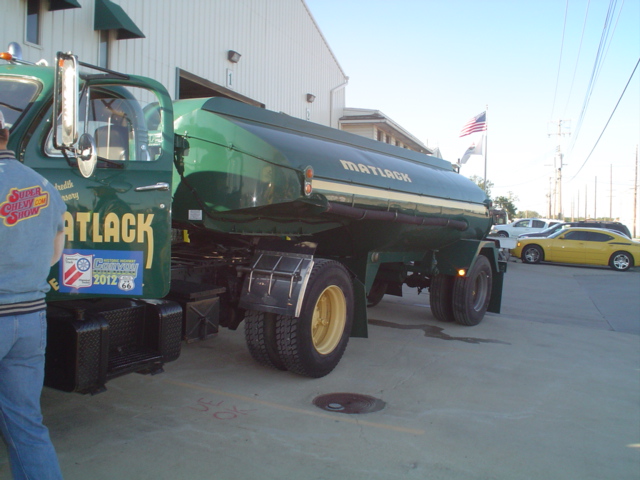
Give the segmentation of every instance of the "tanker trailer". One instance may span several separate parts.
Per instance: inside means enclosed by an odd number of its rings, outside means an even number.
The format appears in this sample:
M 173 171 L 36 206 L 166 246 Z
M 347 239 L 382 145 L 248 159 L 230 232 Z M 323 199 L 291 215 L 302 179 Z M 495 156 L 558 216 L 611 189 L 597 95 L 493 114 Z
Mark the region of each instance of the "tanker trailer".
M 244 248 L 251 260 L 236 267 L 233 279 L 243 287 L 226 285 L 227 293 L 234 291 L 226 316 L 232 329 L 244 317 L 246 342 L 253 357 L 260 363 L 314 377 L 326 375 L 338 364 L 350 336 L 367 336 L 367 310 L 387 293 L 401 296 L 403 284 L 420 289 L 429 288 L 432 314 L 439 320 L 467 325 L 479 324 L 487 310 L 499 313 L 503 275 L 507 264 L 499 261 L 495 243 L 483 240 L 492 226 L 489 198 L 474 183 L 454 172 L 450 162 L 223 98 L 174 101 L 175 133 L 184 139 L 173 181 L 173 225 L 189 233 L 190 242 L 174 249 L 180 252 L 201 251 L 216 245 L 222 253 Z
M 491 226 L 488 197 L 474 184 L 453 171 L 449 162 L 222 98 L 172 101 L 163 85 L 149 78 L 123 74 L 81 63 L 73 55 L 60 53 L 53 68 L 21 61 L 4 52 L 0 56 L 9 63 L 0 67 L 0 105 L 11 132 L 9 147 L 20 161 L 40 172 L 59 190 L 68 207 L 65 216 L 65 244 L 61 261 L 50 269 L 45 385 L 67 391 L 98 392 L 112 378 L 132 372 L 154 373 L 179 356 L 181 343 L 211 337 L 222 327 L 236 330 L 242 321 L 248 350 L 259 363 L 313 377 L 327 375 L 340 361 L 350 336 L 367 336 L 367 308 L 386 294 L 401 295 L 403 286 L 429 290 L 432 314 L 439 320 L 474 325 L 481 321 L 486 311 L 499 313 L 505 262 L 499 261 L 495 243 L 484 239 Z M 79 66 L 98 70 L 99 74 L 81 72 Z

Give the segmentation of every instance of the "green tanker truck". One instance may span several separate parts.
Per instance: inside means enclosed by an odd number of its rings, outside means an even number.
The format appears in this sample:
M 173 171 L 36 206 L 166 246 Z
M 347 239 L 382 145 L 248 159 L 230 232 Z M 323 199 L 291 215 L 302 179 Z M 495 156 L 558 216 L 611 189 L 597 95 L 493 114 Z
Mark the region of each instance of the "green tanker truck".
M 222 327 L 236 330 L 243 321 L 247 347 L 256 362 L 314 378 L 331 372 L 341 360 L 350 336 L 367 336 L 367 308 L 377 304 L 384 294 L 402 295 L 403 285 L 429 291 L 431 312 L 438 320 L 476 326 L 488 311 L 499 313 L 505 263 L 499 260 L 497 244 L 485 239 L 492 225 L 489 199 L 474 183 L 456 173 L 446 161 L 223 98 L 171 101 L 165 88 L 152 79 L 118 73 L 80 63 L 73 54 L 59 54 L 54 68 L 27 64 L 4 53 L 5 64 L 0 66 L 0 107 L 11 131 L 10 146 L 19 160 L 38 171 L 56 186 L 66 203 L 65 226 L 66 243 L 61 261 L 51 269 L 49 281 L 46 385 L 66 391 L 97 392 L 112 378 L 131 372 L 155 372 L 179 356 L 181 344 L 213 336 Z

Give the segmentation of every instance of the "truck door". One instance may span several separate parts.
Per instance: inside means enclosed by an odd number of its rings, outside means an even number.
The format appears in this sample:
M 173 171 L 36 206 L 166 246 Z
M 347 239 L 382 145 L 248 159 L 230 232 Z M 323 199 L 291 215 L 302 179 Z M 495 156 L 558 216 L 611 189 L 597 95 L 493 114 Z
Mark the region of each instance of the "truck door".
M 78 167 L 79 159 L 66 157 L 54 145 L 51 121 L 45 121 L 35 130 L 22 154 L 23 161 L 51 181 L 67 204 L 65 219 L 66 241 L 62 259 L 51 271 L 50 282 L 52 289 L 49 299 L 60 299 L 60 294 L 159 298 L 168 292 L 170 280 L 171 204 L 171 182 L 173 155 L 172 112 L 170 100 L 162 87 L 153 85 L 141 79 L 111 80 L 100 79 L 86 83 L 79 102 L 78 115 L 78 133 L 86 133 L 95 140 L 96 168 L 85 178 Z

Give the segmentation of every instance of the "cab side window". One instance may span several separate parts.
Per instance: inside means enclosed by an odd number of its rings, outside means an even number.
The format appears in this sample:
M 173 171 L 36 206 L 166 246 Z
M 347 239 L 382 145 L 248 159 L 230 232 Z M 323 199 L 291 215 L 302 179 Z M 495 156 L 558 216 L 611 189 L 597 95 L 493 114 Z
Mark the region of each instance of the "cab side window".
M 525 228 L 529 227 L 529 220 L 523 220 L 514 224 L 514 227 L 517 228 Z
M 532 223 L 532 227 L 537 228 L 544 228 L 545 226 L 545 222 L 540 220 L 533 220 Z
M 155 94 L 142 88 L 127 86 L 101 86 L 92 87 L 85 91 L 80 100 L 78 130 L 80 134 L 87 133 L 94 137 L 98 159 L 113 161 L 152 161 L 157 159 L 161 152 L 161 140 L 162 118 Z M 53 148 L 51 134 L 45 149 L 50 156 L 59 156 L 60 152 Z

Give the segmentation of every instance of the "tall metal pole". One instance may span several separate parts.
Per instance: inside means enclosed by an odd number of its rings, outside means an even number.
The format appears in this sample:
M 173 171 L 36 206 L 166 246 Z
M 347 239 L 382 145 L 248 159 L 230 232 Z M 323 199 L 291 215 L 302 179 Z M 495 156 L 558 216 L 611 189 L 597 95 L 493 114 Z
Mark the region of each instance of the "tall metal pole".
M 613 221 L 612 210 L 612 200 L 613 196 L 612 187 L 612 164 L 610 164 L 610 216 L 609 214 L 610 221 Z
M 597 211 L 596 213 L 597 207 L 597 176 L 595 177 L 594 192 L 594 220 L 597 220 Z
M 487 158 L 488 136 L 488 105 L 486 105 L 485 114 L 485 128 L 484 143 L 485 141 L 484 148 L 484 186 L 485 194 L 487 191 Z
M 636 162 L 635 166 L 634 189 L 634 198 L 633 221 L 633 234 L 634 238 L 636 237 L 637 215 L 637 209 L 638 201 L 637 203 L 638 180 L 638 144 L 636 147 Z
M 587 219 L 587 191 L 588 187 L 589 186 L 585 185 L 585 222 Z

